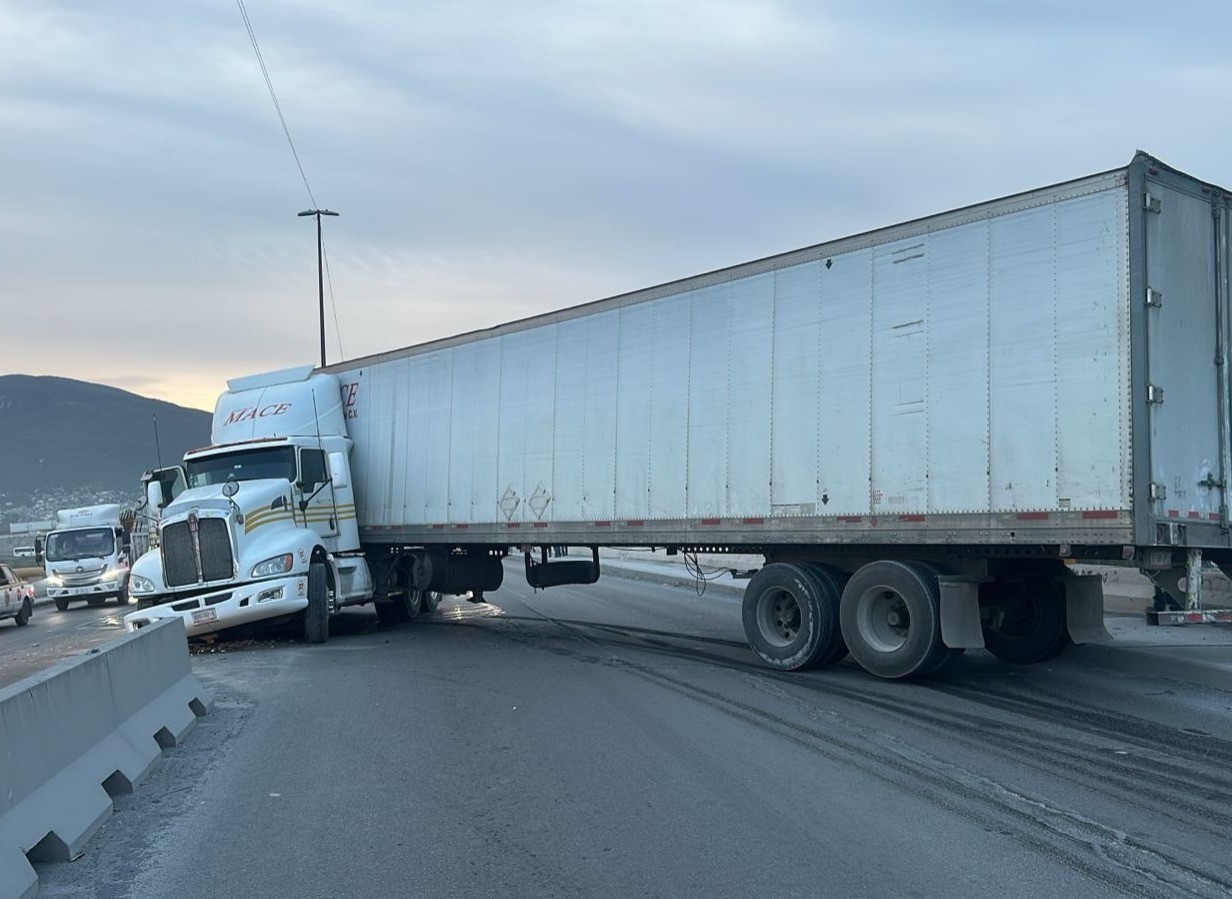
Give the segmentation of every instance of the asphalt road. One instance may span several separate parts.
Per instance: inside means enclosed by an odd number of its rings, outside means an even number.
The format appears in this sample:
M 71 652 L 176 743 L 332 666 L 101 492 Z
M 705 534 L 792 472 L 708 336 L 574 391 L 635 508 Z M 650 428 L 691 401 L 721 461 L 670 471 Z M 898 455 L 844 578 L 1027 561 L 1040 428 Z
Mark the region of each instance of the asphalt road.
M 921 684 L 877 682 L 849 661 L 826 671 L 786 676 L 759 668 L 742 642 L 737 598 L 608 577 L 594 587 L 557 589 L 535 596 L 512 571 L 494 606 L 451 605 L 437 618 L 382 632 L 367 609 L 341 616 L 328 645 L 222 643 L 194 658 L 194 668 L 215 692 L 216 708 L 135 794 L 119 799 L 116 814 L 75 863 L 40 866 L 41 897 L 498 896 L 1226 896 L 1232 888 L 1228 835 L 1232 820 L 1232 695 L 1086 669 L 1065 661 L 1020 670 L 975 653 L 944 678 Z
M 102 643 L 123 633 L 121 617 L 133 607 L 119 605 L 112 599 L 100 608 L 91 608 L 83 602 L 74 603 L 64 612 L 58 612 L 52 604 L 37 604 L 28 625 L 19 629 L 11 619 L 0 622 L 0 687 L 7 686 L 25 677 L 43 670 L 69 656 L 88 651 Z

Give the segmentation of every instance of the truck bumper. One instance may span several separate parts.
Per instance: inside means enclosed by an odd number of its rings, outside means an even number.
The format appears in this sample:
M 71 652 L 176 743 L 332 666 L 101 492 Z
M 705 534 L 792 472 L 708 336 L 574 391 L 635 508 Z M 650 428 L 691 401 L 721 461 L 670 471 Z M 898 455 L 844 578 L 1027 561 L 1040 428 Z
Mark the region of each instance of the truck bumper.
M 205 635 L 241 625 L 293 614 L 307 607 L 307 578 L 302 575 L 261 581 L 179 600 L 128 613 L 123 620 L 126 631 L 133 632 L 144 626 L 165 618 L 177 617 L 183 620 L 188 637 Z
M 120 582 L 100 582 L 88 585 L 68 586 L 47 586 L 47 595 L 52 598 L 83 599 L 94 597 L 110 597 L 117 596 L 120 591 Z

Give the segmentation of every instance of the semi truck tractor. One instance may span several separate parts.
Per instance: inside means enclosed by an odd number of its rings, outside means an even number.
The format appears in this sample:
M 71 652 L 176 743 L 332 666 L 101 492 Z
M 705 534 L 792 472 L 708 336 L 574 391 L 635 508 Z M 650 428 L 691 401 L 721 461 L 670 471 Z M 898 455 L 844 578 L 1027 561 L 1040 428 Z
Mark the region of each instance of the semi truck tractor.
M 751 649 L 766 664 L 786 671 L 831 664 L 849 654 L 869 672 L 890 679 L 930 673 L 979 646 L 1010 662 L 1031 664 L 1057 655 L 1069 643 L 1105 640 L 1101 579 L 1074 574 L 1072 562 L 1133 565 L 1198 617 L 1202 562 L 1232 567 L 1229 521 L 1229 192 L 1139 153 L 1124 167 L 492 328 L 336 364 L 234 379 L 216 404 L 212 446 L 187 454 L 186 489 L 162 510 L 162 546 L 136 563 L 132 588 L 144 606 L 126 618 L 133 629 L 164 615 L 182 616 L 191 635 L 260 619 L 294 615 L 307 641 L 325 640 L 332 611 L 370 601 L 386 621 L 433 609 L 440 593 L 480 600 L 503 582 L 505 556 L 517 553 L 533 588 L 592 583 L 600 577 L 600 547 L 659 547 L 671 553 L 755 553 L 765 558 L 743 594 L 743 623 Z M 585 547 L 581 559 L 549 560 L 548 546 Z
M 56 528 L 36 543 L 36 552 L 41 553 L 45 571 L 47 591 L 59 611 L 65 611 L 73 601 L 84 600 L 91 606 L 100 606 L 113 597 L 122 604 L 128 603 L 128 581 L 131 559 L 135 553 L 133 544 L 135 516 L 119 504 L 101 504 L 92 506 L 57 511 Z

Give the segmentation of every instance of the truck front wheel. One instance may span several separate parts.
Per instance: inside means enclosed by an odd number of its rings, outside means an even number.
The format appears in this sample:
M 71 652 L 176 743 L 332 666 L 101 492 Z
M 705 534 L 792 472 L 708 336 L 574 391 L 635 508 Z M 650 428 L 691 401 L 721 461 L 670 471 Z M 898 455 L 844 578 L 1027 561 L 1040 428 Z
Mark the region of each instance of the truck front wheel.
M 57 597 L 54 600 L 56 609 L 60 612 L 65 612 L 69 606 L 69 601 L 67 598 Z
M 866 564 L 855 573 L 844 588 L 840 606 L 842 632 L 852 656 L 869 672 L 882 678 L 901 678 L 926 674 L 936 669 L 945 659 L 947 650 L 940 636 L 940 597 L 936 572 L 927 566 L 913 563 L 884 560 Z
M 309 566 L 307 591 L 308 597 L 308 606 L 302 613 L 303 639 L 305 643 L 314 644 L 326 643 L 329 635 L 329 616 L 327 574 L 324 562 L 314 561 Z
M 831 663 L 843 655 L 843 645 L 838 622 L 838 585 L 830 575 L 817 573 L 801 565 L 772 562 L 754 575 L 745 591 L 742 608 L 743 625 L 750 646 L 758 657 L 769 666 L 781 670 L 801 670 Z

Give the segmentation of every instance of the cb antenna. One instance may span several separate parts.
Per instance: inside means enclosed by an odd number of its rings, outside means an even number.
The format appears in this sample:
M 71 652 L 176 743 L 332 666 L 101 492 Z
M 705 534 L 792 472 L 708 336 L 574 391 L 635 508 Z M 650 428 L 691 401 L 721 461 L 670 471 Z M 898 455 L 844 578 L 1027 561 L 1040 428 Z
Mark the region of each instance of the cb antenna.
M 154 437 L 156 448 L 156 456 L 159 469 L 163 468 L 161 458 L 161 450 L 158 431 L 156 413 L 152 413 L 151 417 L 152 417 Z

